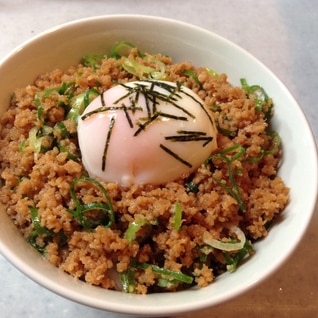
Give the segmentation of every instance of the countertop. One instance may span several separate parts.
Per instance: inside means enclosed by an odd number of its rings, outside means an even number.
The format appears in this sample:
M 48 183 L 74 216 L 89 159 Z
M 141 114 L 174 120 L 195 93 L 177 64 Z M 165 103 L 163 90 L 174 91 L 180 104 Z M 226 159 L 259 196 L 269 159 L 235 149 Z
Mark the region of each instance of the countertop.
M 45 0 L 12 0 L 8 1 L 0 0 L 0 59 L 22 42 L 47 29 L 72 20 L 97 15 L 104 15 L 128 13 L 156 15 L 188 22 L 214 32 L 236 43 L 251 53 L 273 71 L 284 83 L 299 102 L 312 128 L 316 141 L 318 138 L 318 89 L 317 85 L 318 63 L 318 1 L 306 0 L 299 1 L 295 0 L 222 0 L 175 1 L 167 0 L 118 0 L 114 1 L 100 0 Z M 180 317 L 235 317 L 244 315 L 245 318 L 258 316 L 265 317 L 318 317 L 318 230 L 318 212 L 316 207 L 313 218 L 305 235 L 295 252 L 280 269 L 257 287 L 242 295 L 221 305 L 194 313 L 186 314 Z M 43 288 L 24 276 L 0 255 L 0 314 L 2 318 L 13 317 L 47 317 L 123 318 L 128 316 L 100 311 L 83 306 L 65 299 Z

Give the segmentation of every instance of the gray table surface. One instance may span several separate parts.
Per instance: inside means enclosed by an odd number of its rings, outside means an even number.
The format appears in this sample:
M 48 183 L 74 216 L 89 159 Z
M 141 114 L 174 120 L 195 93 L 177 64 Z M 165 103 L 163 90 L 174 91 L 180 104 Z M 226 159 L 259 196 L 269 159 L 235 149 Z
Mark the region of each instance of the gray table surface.
M 196 0 L 174 0 L 119 0 L 115 1 L 99 0 L 84 1 L 80 0 L 28 0 L 12 0 L 8 1 L 0 0 L 0 59 L 22 42 L 50 27 L 76 19 L 97 15 L 130 13 L 156 15 L 186 21 L 214 32 L 231 40 L 251 53 L 271 69 L 283 82 L 299 102 L 313 130 L 316 140 L 318 136 L 318 56 L 318 1 L 314 0 L 240 0 Z M 318 214 L 317 208 L 308 230 L 299 247 L 288 261 L 270 278 L 252 290 L 224 304 L 194 313 L 184 315 L 181 317 L 236 317 L 240 315 L 247 317 L 254 317 L 259 314 L 263 317 L 318 317 L 318 250 L 317 246 L 318 236 L 317 232 Z M 129 316 L 95 310 L 67 300 L 43 288 L 24 276 L 0 255 L 0 316 L 4 318 L 9 317 L 72 317 L 84 318 L 106 317 L 122 318 Z

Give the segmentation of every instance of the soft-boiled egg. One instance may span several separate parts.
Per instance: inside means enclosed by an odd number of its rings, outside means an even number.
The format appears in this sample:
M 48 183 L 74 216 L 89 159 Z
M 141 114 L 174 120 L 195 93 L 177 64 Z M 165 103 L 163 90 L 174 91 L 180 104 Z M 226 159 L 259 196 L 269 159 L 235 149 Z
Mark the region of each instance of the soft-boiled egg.
M 108 182 L 115 182 L 125 187 L 135 184 L 161 184 L 187 176 L 201 165 L 217 147 L 216 138 L 217 131 L 212 115 L 206 108 L 203 101 L 190 89 L 178 83 L 146 80 L 117 85 L 107 90 L 91 102 L 79 119 L 78 124 L 78 135 L 83 164 L 90 176 Z

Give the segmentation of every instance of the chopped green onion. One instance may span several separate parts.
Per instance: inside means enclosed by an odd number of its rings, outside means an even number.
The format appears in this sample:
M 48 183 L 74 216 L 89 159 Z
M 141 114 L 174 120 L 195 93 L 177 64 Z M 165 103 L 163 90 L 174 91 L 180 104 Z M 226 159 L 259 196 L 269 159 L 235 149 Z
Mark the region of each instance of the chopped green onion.
M 29 207 L 30 212 L 31 214 L 31 218 L 34 229 L 31 233 L 28 239 L 28 242 L 42 254 L 44 254 L 46 246 L 40 246 L 36 241 L 37 237 L 39 236 L 48 237 L 59 236 L 60 240 L 60 245 L 64 245 L 66 241 L 66 237 L 63 231 L 56 233 L 52 230 L 50 230 L 40 224 L 40 220 L 38 214 L 38 209 L 35 207 Z
M 145 263 L 137 263 L 134 261 L 132 261 L 127 270 L 123 271 L 124 272 L 119 273 L 124 291 L 128 293 L 136 293 L 135 270 L 137 269 L 146 270 L 147 268 L 151 268 L 152 272 L 161 276 L 158 280 L 158 287 L 169 288 L 181 283 L 192 284 L 193 280 L 193 277 L 180 272 L 168 269 L 162 268 L 156 265 Z
M 261 160 L 264 156 L 264 154 L 265 152 L 263 147 L 261 145 L 260 150 L 260 155 L 257 157 L 250 157 L 246 158 L 246 161 L 251 162 L 257 162 Z
M 230 137 L 234 137 L 236 134 L 236 130 L 232 130 L 232 131 L 228 129 L 227 129 L 220 127 L 217 123 L 217 128 L 219 132 L 226 136 Z
M 72 161 L 77 161 L 79 160 L 79 156 L 75 154 L 74 154 L 65 146 L 59 141 L 57 143 L 58 148 L 60 152 L 67 153 L 67 159 L 74 160 Z
M 248 84 L 245 78 L 241 78 L 240 80 L 242 88 L 243 88 L 249 97 L 250 98 L 255 102 L 255 107 L 257 111 L 262 112 L 264 113 L 266 122 L 267 121 L 271 121 L 270 120 L 273 114 L 273 107 L 271 99 L 269 97 L 263 87 L 262 87 L 258 85 L 248 85 Z
M 29 145 L 34 149 L 32 150 L 36 153 L 40 153 L 41 149 L 41 138 L 38 138 L 37 135 L 38 129 L 35 127 L 34 127 L 30 129 L 28 137 Z
M 239 144 L 236 144 L 234 145 L 221 150 L 219 153 L 224 155 L 234 151 L 237 151 L 236 154 L 235 154 L 230 157 L 230 161 L 232 162 L 238 159 L 244 155 L 246 150 L 245 149 L 244 147 Z
M 99 96 L 99 92 L 95 89 L 91 88 L 73 98 L 71 102 L 71 107 L 66 117 L 66 119 L 73 119 L 77 124 L 78 120 L 78 117 L 83 113 L 86 108 L 90 103 L 92 101 L 98 96 Z
M 132 49 L 136 47 L 134 45 L 130 43 L 125 41 L 121 41 L 121 42 L 116 43 L 111 50 L 109 56 L 111 58 L 119 59 L 123 56 L 127 54 L 127 50 L 128 52 Z
M 111 226 L 115 222 L 115 217 L 113 208 L 110 197 L 101 183 L 94 179 L 87 177 L 80 177 L 74 179 L 71 184 L 70 189 L 71 198 L 72 198 L 76 206 L 76 210 L 69 210 L 69 213 L 86 229 L 91 230 L 95 228 L 99 225 L 102 225 L 107 228 Z M 77 198 L 75 191 L 75 187 L 77 183 L 82 181 L 91 183 L 98 187 L 103 194 L 106 199 L 106 203 L 100 203 L 96 202 L 84 204 Z M 91 211 L 93 210 L 99 210 L 102 215 L 98 220 L 92 220 L 85 216 L 85 212 Z
M 219 78 L 219 74 L 215 71 L 213 69 L 207 68 L 207 70 L 208 74 L 214 76 L 217 80 Z
M 236 253 L 235 252 L 234 256 L 231 256 L 230 253 L 225 252 L 224 255 L 225 260 L 227 263 L 227 270 L 231 272 L 234 272 L 239 264 L 244 258 L 244 257 L 249 254 L 250 256 L 254 251 L 252 244 L 247 240 L 246 240 L 244 245 L 243 248 Z
M 272 137 L 271 142 L 272 149 L 268 150 L 264 150 L 264 155 L 270 154 L 274 154 L 277 153 L 281 145 L 281 139 L 278 133 L 279 132 L 274 131 L 270 131 L 272 132 L 267 133 Z
M 28 139 L 29 144 L 32 148 L 35 153 L 45 152 L 46 151 L 52 148 L 53 142 L 54 142 L 53 133 L 53 128 L 49 126 L 45 125 L 43 127 L 39 129 L 36 127 L 31 128 L 29 132 Z
M 18 151 L 19 153 L 23 152 L 26 146 L 26 140 L 23 140 L 20 145 Z
M 64 95 L 68 94 L 73 87 L 74 87 L 74 83 L 72 82 L 66 83 L 64 81 L 60 87 L 55 87 L 40 91 L 40 94 L 41 92 L 43 98 L 45 98 L 50 97 L 48 96 L 52 94 L 52 92 L 56 92 L 60 95 Z M 39 95 L 37 95 L 38 100 L 39 102 Z
M 255 94 L 256 98 L 255 99 L 257 105 L 255 106 L 259 107 L 261 107 L 257 110 L 262 111 L 261 103 L 263 102 L 267 102 L 269 99 L 269 98 L 266 92 L 262 86 L 256 85 L 248 86 L 248 85 L 245 79 L 241 79 L 242 88 L 250 95 L 251 94 Z
M 211 110 L 214 111 L 220 111 L 221 109 L 219 105 L 214 104 L 210 106 Z
M 74 86 L 73 82 L 66 83 L 64 81 L 60 87 L 55 87 L 37 92 L 35 95 L 34 99 L 35 105 L 37 108 L 37 117 L 40 121 L 44 122 L 44 109 L 42 106 L 42 98 L 48 98 L 51 93 L 52 95 L 52 92 L 56 92 L 60 95 L 65 95 L 69 94 L 69 96 L 72 96 L 73 94 L 72 90 Z M 57 106 L 61 103 L 57 102 Z
M 123 291 L 127 293 L 136 293 L 135 273 L 134 267 L 130 266 L 127 270 L 124 271 L 119 273 L 122 284 Z
M 39 96 L 39 93 L 36 93 L 34 97 L 35 106 L 38 108 L 41 107 L 41 100 Z M 39 119 L 39 115 L 38 113 L 38 117 Z
M 160 70 L 159 71 L 155 68 L 141 64 L 132 59 L 126 58 L 125 57 L 122 66 L 127 72 L 138 77 L 140 79 L 152 79 L 159 80 L 164 79 L 165 75 L 165 65 L 160 61 L 159 60 L 155 60 L 155 64 L 159 65 Z
M 279 135 L 276 131 L 270 131 L 269 133 L 268 131 L 268 135 L 272 136 L 271 143 L 270 145 L 271 149 L 266 150 L 261 146 L 260 156 L 258 157 L 250 157 L 245 160 L 251 162 L 256 162 L 260 161 L 265 155 L 273 154 L 272 155 L 277 153 L 279 150 L 281 146 L 281 139 Z
M 182 207 L 179 202 L 176 202 L 174 205 L 173 225 L 173 226 L 176 231 L 180 231 L 179 230 L 182 224 Z
M 213 155 L 206 160 L 205 164 L 208 164 L 212 159 L 217 158 L 224 160 L 227 166 L 229 175 L 230 182 L 232 183 L 232 187 L 228 186 L 227 184 L 216 178 L 212 177 L 212 178 L 216 183 L 222 187 L 237 201 L 238 205 L 242 212 L 246 212 L 246 207 L 243 201 L 240 189 L 238 186 L 234 177 L 232 166 L 232 162 L 228 157 L 223 154 L 219 153 Z
M 180 272 L 168 269 L 163 268 L 156 265 L 145 263 L 140 263 L 136 265 L 137 268 L 142 269 L 146 269 L 150 267 L 153 272 L 153 273 L 161 275 L 165 277 L 167 276 L 170 277 L 175 280 L 183 283 L 190 284 L 193 282 L 193 277 L 182 273 L 183 272 Z
M 203 253 L 201 253 L 200 256 L 200 262 L 202 267 L 202 264 L 206 262 L 207 258 L 208 255 Z
M 188 76 L 193 79 L 194 82 L 198 85 L 201 90 L 203 89 L 203 85 L 202 84 L 199 80 L 197 75 L 194 71 L 190 70 L 184 70 L 182 73 Z
M 158 281 L 158 286 L 162 288 L 168 288 L 166 289 L 172 288 L 178 286 L 178 285 L 180 282 L 178 280 L 162 278 L 159 278 Z
M 45 251 L 45 247 L 41 246 L 36 243 L 36 238 L 40 235 L 45 236 L 49 236 L 53 234 L 53 231 L 49 230 L 45 227 L 41 226 L 40 221 L 38 216 L 38 212 L 37 208 L 33 207 L 29 207 L 30 212 L 31 214 L 31 218 L 34 229 L 30 235 L 28 239 L 29 243 L 41 253 L 43 254 Z
M 40 135 L 43 136 L 53 136 L 53 129 L 52 127 L 47 125 L 43 125 L 39 130 Z
M 137 221 L 134 221 L 130 223 L 125 233 L 125 238 L 130 242 L 134 241 L 136 239 L 138 231 L 145 225 L 149 223 L 148 222 L 147 219 L 143 218 L 142 218 Z
M 65 138 L 69 136 L 70 134 L 65 125 L 63 122 L 59 122 L 57 123 L 56 123 L 53 129 L 54 136 L 59 139 L 61 138 Z
M 100 54 L 87 54 L 89 55 L 85 55 L 81 60 L 81 62 L 84 66 L 88 67 L 92 67 L 94 71 L 98 68 L 97 67 L 101 62 L 101 61 L 104 57 L 104 55 Z
M 44 121 L 43 115 L 44 113 L 44 108 L 41 106 L 39 106 L 37 110 L 37 117 L 39 121 Z
M 56 91 L 61 95 L 66 95 L 70 93 L 71 93 L 72 88 L 74 87 L 74 83 L 72 82 L 67 83 L 63 82 L 61 86 L 62 87 L 57 88 Z
M 214 250 L 212 246 L 208 245 L 204 245 L 200 246 L 196 246 L 196 249 L 200 251 L 200 257 L 199 259 L 200 263 L 199 265 L 201 269 L 203 265 L 206 261 L 209 254 Z

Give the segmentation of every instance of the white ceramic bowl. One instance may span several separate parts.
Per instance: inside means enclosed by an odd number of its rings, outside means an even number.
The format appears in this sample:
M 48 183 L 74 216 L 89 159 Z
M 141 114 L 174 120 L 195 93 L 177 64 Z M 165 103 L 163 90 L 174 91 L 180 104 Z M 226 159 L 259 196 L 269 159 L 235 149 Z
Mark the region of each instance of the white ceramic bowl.
M 23 44 L 0 62 L 0 75 L 1 81 L 0 99 L 1 113 L 7 108 L 11 94 L 16 87 L 22 87 L 32 82 L 38 74 L 57 68 L 65 68 L 78 62 L 83 55 L 91 53 L 106 53 L 116 41 L 126 40 L 135 44 L 141 51 L 160 52 L 170 55 L 176 61 L 188 60 L 199 66 L 209 66 L 217 72 L 226 72 L 231 83 L 239 85 L 239 78 L 244 77 L 251 83 L 259 84 L 264 87 L 275 103 L 274 128 L 280 133 L 284 147 L 284 156 L 279 173 L 291 190 L 290 196 L 291 200 L 283 214 L 283 219 L 272 228 L 267 238 L 255 244 L 256 254 L 234 273 L 223 274 L 210 286 L 200 289 L 192 289 L 175 293 L 154 294 L 143 296 L 105 290 L 81 282 L 60 271 L 43 259 L 40 254 L 22 239 L 2 209 L 0 213 L 0 252 L 23 273 L 41 285 L 58 294 L 77 302 L 97 308 L 109 311 L 150 316 L 166 316 L 200 309 L 218 304 L 246 291 L 265 279 L 288 258 L 300 240 L 309 222 L 315 205 L 317 189 L 317 161 L 315 144 L 308 124 L 300 108 L 286 88 L 273 73 L 247 52 L 230 42 L 215 34 L 191 25 L 171 20 L 156 17 L 119 15 L 90 18 L 62 25 L 47 31 Z

